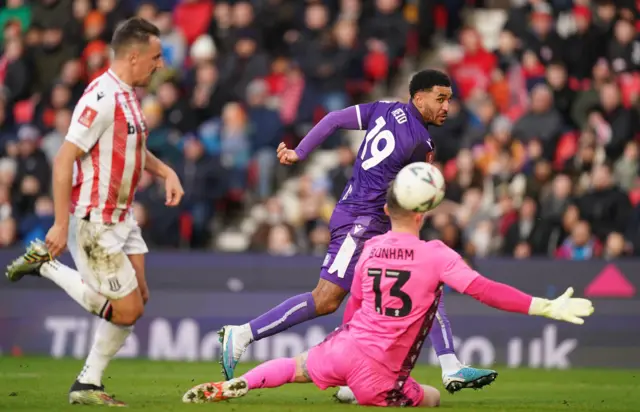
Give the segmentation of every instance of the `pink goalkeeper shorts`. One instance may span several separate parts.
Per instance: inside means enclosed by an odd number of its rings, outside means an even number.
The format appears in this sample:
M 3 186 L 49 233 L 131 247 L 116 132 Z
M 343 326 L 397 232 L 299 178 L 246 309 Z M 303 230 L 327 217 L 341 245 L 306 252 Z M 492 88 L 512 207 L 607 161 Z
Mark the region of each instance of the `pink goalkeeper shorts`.
M 383 365 L 362 353 L 358 348 L 347 330 L 340 330 L 329 335 L 323 342 L 309 350 L 307 361 L 307 370 L 313 382 L 322 390 L 332 387 L 347 386 L 352 390 L 359 405 L 380 406 L 419 406 L 424 397 L 424 390 L 411 376 L 402 384 L 398 382 L 397 374 L 390 371 Z

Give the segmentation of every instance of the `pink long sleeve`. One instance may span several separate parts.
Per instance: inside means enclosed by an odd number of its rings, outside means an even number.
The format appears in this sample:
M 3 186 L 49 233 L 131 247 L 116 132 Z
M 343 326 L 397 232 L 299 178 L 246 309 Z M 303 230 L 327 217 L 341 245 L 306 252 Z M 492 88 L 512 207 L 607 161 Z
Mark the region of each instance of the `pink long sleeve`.
M 467 287 L 464 293 L 489 306 L 505 311 L 528 314 L 532 298 L 533 297 L 511 286 L 501 283 L 493 281 L 482 276 L 478 275 Z

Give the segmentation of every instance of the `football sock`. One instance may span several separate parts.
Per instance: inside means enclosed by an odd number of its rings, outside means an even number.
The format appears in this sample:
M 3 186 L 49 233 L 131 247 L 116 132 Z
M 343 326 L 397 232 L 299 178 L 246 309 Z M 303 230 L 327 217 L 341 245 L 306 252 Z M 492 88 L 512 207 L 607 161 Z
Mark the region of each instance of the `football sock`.
M 460 363 L 455 354 L 455 350 L 453 342 L 453 336 L 449 320 L 445 310 L 443 296 L 441 296 L 435 320 L 429 334 L 429 338 L 441 364 L 443 374 L 447 374 L 454 373 L 460 369 Z
M 281 386 L 285 384 L 294 382 L 296 373 L 296 360 L 292 358 L 281 358 L 266 362 L 247 372 L 243 377 L 247 382 L 250 389 L 273 388 Z
M 112 311 L 108 299 L 96 292 L 88 285 L 83 280 L 79 272 L 57 261 L 50 261 L 42 265 L 39 272 L 42 276 L 51 280 L 64 290 L 69 296 L 89 312 L 105 319 L 110 320 Z
M 311 292 L 299 295 L 289 299 L 255 319 L 249 322 L 252 335 L 252 340 L 259 340 L 266 337 L 274 335 L 288 329 L 293 326 L 317 317 L 315 305 Z
M 77 378 L 80 383 L 91 384 L 98 386 L 102 385 L 102 377 L 104 372 L 110 361 L 124 344 L 133 329 L 133 326 L 121 326 L 102 320 L 98 326 L 90 352 L 86 360 L 84 367 Z

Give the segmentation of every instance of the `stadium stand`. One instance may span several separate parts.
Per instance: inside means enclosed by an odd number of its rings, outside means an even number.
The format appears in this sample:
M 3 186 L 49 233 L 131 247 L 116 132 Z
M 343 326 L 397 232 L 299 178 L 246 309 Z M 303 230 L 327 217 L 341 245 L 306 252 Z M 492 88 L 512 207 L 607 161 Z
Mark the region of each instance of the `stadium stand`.
M 71 112 L 85 85 L 108 68 L 110 36 L 119 21 L 136 14 L 160 27 L 167 69 L 157 74 L 147 90 L 138 90 L 149 127 L 148 148 L 177 169 L 187 193 L 181 210 L 165 209 L 162 190 L 150 176 L 143 177 L 134 210 L 148 243 L 156 248 L 210 248 L 225 251 L 256 251 L 285 256 L 308 253 L 323 255 L 329 239 L 328 218 L 350 174 L 350 165 L 362 134 L 347 131 L 331 138 L 306 162 L 289 169 L 276 164 L 275 149 L 280 140 L 295 145 L 326 112 L 378 98 L 407 99 L 406 82 L 413 71 L 425 67 L 441 67 L 453 77 L 455 94 L 446 126 L 432 129 L 438 162 L 448 180 L 447 201 L 432 215 L 424 229 L 424 238 L 439 238 L 469 256 L 553 256 L 559 259 L 615 258 L 640 254 L 640 192 L 638 143 L 640 139 L 640 2 L 603 0 L 515 0 L 511 1 L 413 0 L 265 0 L 243 1 L 5 0 L 0 15 L 2 54 L 0 60 L 0 246 L 19 246 L 45 234 L 52 221 L 49 166 L 68 129 Z

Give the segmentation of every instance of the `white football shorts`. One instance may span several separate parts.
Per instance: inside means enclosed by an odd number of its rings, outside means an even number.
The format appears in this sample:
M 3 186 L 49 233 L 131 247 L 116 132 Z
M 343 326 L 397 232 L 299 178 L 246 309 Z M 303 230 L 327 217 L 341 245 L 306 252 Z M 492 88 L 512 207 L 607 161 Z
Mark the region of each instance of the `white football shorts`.
M 69 224 L 68 247 L 77 268 L 85 282 L 96 291 L 109 299 L 117 300 L 128 295 L 138 287 L 138 283 L 133 266 L 129 260 L 128 255 L 148 253 L 148 249 L 142 237 L 141 230 L 132 215 L 129 213 L 125 221 L 114 224 L 95 223 L 71 215 Z

